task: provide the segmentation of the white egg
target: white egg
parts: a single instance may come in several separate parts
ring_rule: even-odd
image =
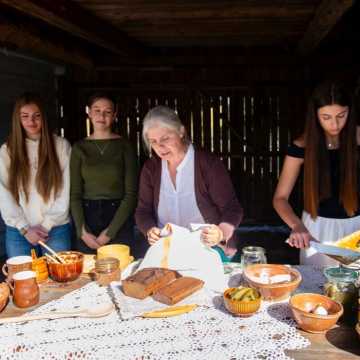
[[[321,315],[328,315],[328,311],[323,307],[324,306],[318,305],[313,311],[314,314]]]

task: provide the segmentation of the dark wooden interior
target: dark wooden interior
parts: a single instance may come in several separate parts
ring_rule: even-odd
[[[157,104],[166,104],[177,109],[195,144],[218,154],[229,168],[240,199],[245,209],[245,224],[282,224],[272,209],[271,200],[285,151],[290,141],[302,132],[306,100],[315,83],[326,78],[339,78],[356,88],[359,74],[359,53],[357,49],[360,36],[360,3],[354,0],[246,0],[242,1],[182,0],[71,0],[0,0],[0,48],[2,56],[24,56],[42,60],[54,68],[54,127],[72,142],[86,135],[85,103],[88,95],[97,90],[107,90],[118,100],[118,131],[130,138],[138,150],[139,159],[142,163],[146,156],[142,148],[140,137],[142,119],[147,110]],[[295,207],[301,211],[301,185],[292,200]]]

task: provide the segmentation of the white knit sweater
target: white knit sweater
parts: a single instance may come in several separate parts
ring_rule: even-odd
[[[39,141],[27,139],[26,143],[30,165],[30,174],[29,201],[26,202],[24,193],[20,191],[20,206],[18,206],[8,189],[8,178],[10,159],[6,144],[3,144],[0,149],[0,211],[6,225],[20,229],[26,226],[43,225],[49,232],[52,227],[65,224],[69,221],[69,196],[70,186],[69,163],[71,148],[67,140],[58,136],[54,135],[54,139],[55,145],[63,175],[63,188],[55,200],[53,195],[46,204],[43,200],[41,196],[37,191],[35,184],[35,180],[38,164],[38,151]]]

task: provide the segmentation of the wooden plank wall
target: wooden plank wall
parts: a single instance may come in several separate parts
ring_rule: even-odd
[[[245,220],[249,223],[276,223],[281,222],[272,208],[272,197],[281,168],[283,158],[288,145],[301,124],[304,114],[304,94],[300,91],[292,92],[284,85],[243,87],[228,89],[212,88],[191,90],[172,90],[146,89],[125,92],[118,89],[108,89],[118,101],[118,131],[130,139],[136,148],[141,164],[148,158],[141,141],[142,121],[147,111],[157,105],[166,105],[176,110],[184,124],[194,144],[218,155],[229,170],[239,198],[245,210]],[[293,197],[293,204],[297,209],[301,208],[301,184]],[[80,93],[83,105],[90,91],[86,89]],[[80,132],[85,135],[85,121],[80,121],[84,129]]]

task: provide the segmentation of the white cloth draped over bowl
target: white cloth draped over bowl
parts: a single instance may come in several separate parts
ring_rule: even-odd
[[[203,280],[207,289],[220,292],[223,292],[227,287],[220,255],[214,250],[203,244],[200,238],[201,230],[191,232],[185,228],[171,224],[168,225],[171,227],[171,236],[163,237],[149,248],[139,268],[140,269],[152,267],[163,267],[164,261],[169,269],[177,270],[181,275],[194,277]]]

